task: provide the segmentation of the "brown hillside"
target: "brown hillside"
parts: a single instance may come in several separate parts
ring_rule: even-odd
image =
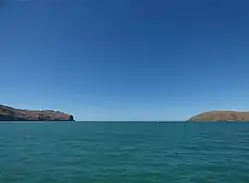
[[[204,112],[195,116],[191,117],[188,121],[197,121],[204,122],[221,121],[248,121],[249,123],[249,112],[230,111],[229,111],[211,111],[207,112]]]

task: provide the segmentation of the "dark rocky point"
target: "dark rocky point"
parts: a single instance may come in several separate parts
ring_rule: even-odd
[[[31,110],[17,109],[10,107],[2,105],[0,105],[0,121],[74,121],[74,117],[72,115],[57,111],[49,110]]]
[[[210,111],[208,112],[204,112],[190,118],[188,121],[199,122],[210,122],[221,121],[228,122],[239,121],[244,122],[242,121],[249,122],[249,112],[230,111]]]

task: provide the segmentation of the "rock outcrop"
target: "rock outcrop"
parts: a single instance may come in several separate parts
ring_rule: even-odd
[[[230,111],[229,111],[208,111],[210,112],[205,112],[192,117],[187,121],[191,121],[208,122],[221,121],[240,121],[244,121],[249,122],[249,112]]]
[[[49,110],[29,110],[17,109],[10,107],[2,105],[0,105],[0,121],[74,121],[74,117],[72,115],[57,111]]]

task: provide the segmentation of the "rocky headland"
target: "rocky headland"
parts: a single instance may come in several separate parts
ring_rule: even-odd
[[[72,115],[58,111],[48,110],[33,110],[19,109],[15,109],[15,108],[3,105],[0,105],[0,121],[74,121],[74,117]]]

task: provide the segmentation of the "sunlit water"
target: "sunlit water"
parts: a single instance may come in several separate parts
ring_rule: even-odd
[[[160,123],[116,122],[90,122],[60,123],[0,123],[0,183],[249,183],[249,123]]]

